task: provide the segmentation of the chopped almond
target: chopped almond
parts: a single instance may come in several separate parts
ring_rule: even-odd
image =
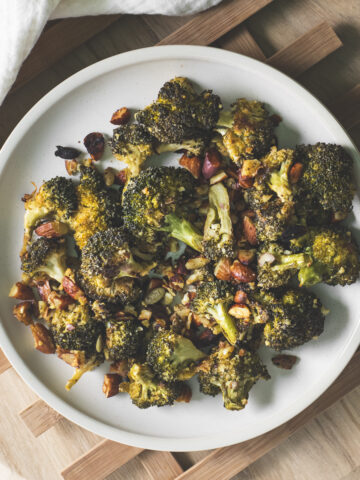
[[[230,269],[233,280],[237,283],[247,283],[255,281],[256,277],[254,270],[247,266],[242,264],[237,260],[235,260],[231,266]]]
[[[32,302],[30,301],[26,301],[18,304],[13,307],[13,313],[16,318],[21,322],[27,326],[31,324],[32,324],[33,320],[32,319],[34,312],[34,306]]]
[[[232,277],[230,268],[231,264],[229,259],[227,258],[221,258],[216,264],[214,271],[215,277],[220,280],[230,281]]]
[[[249,217],[245,215],[243,218],[243,224],[244,234],[246,239],[249,243],[249,244],[253,246],[257,245],[256,227],[250,217]]]
[[[297,360],[297,357],[292,355],[284,354],[280,354],[272,358],[272,360],[273,364],[279,368],[285,369],[288,370],[292,369],[295,364]]]
[[[301,177],[303,170],[303,164],[299,162],[297,162],[290,168],[289,175],[289,180],[291,184],[294,184],[298,182]]]
[[[113,373],[111,374],[105,374],[104,376],[104,380],[103,387],[102,389],[107,399],[119,393],[119,386],[122,379],[120,375]]]
[[[179,160],[179,164],[188,170],[194,177],[194,178],[198,179],[200,178],[201,168],[201,163],[200,158],[195,156],[193,157],[188,157],[188,156],[184,154]]]
[[[232,305],[228,312],[231,315],[238,319],[249,319],[251,314],[250,310],[248,306],[244,304],[236,304]]]
[[[47,222],[42,224],[38,227],[35,229],[35,233],[39,236],[47,238],[57,238],[65,235],[68,233],[69,229],[67,225],[57,221],[50,221],[52,222]]]
[[[11,288],[11,289],[9,293],[9,297],[21,300],[32,300],[34,299],[34,295],[32,289],[28,286],[24,284],[21,282],[16,282]]]
[[[85,295],[83,291],[76,284],[70,277],[66,276],[63,277],[62,284],[64,290],[69,296],[83,304],[87,303],[87,300]]]
[[[114,112],[111,118],[110,122],[115,125],[123,125],[127,123],[130,119],[131,114],[130,110],[126,107],[122,107]]]
[[[48,330],[45,326],[40,323],[30,325],[35,344],[35,348],[43,353],[47,354],[51,354],[55,353],[55,346]]]

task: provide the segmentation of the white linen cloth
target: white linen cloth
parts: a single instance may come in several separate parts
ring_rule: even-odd
[[[190,15],[218,4],[222,0],[0,0],[0,106],[14,81],[22,63],[31,51],[47,21],[53,19],[78,16],[121,13],[138,14]]]

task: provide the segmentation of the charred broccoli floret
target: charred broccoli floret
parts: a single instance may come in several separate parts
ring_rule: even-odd
[[[139,176],[131,180],[123,195],[123,204],[124,224],[134,237],[147,244],[160,243],[166,231],[169,235],[188,243],[192,248],[200,243],[199,233],[186,220],[182,219],[182,214],[193,198],[195,189],[194,179],[188,171],[182,168],[166,167],[151,167],[141,172]]]
[[[155,265],[155,263],[138,262],[134,259],[128,243],[127,235],[123,228],[111,228],[97,233],[90,237],[86,245],[82,251],[79,273],[81,284],[85,291],[91,298],[111,303],[119,303],[124,304],[137,302],[141,295],[141,291],[134,277],[140,277],[146,275]]]
[[[81,171],[80,183],[77,188],[78,204],[78,210],[72,220],[71,225],[74,232],[74,239],[81,250],[86,244],[88,240],[94,233],[105,230],[112,227],[118,227],[121,223],[121,206],[119,201],[116,197],[118,192],[108,189],[105,184],[103,177],[95,168],[82,166]]]
[[[340,227],[336,228],[324,227],[310,229],[306,234],[298,238],[290,240],[291,247],[296,251],[303,251],[310,255],[313,261],[311,265],[304,265],[300,268],[298,276],[301,285],[310,286],[320,282],[324,282],[330,285],[345,285],[354,283],[359,276],[360,270],[359,250],[349,230]]]
[[[279,150],[275,147],[272,147],[268,155],[265,156],[262,160],[263,165],[267,170],[267,183],[269,187],[277,196],[282,202],[291,201],[293,197],[293,190],[289,180],[289,171],[294,162],[294,151],[290,149],[283,149]]]
[[[184,148],[191,153],[198,155],[202,149],[211,130],[217,122],[221,107],[220,98],[208,90],[198,95],[188,78],[176,77],[163,85],[159,92],[157,100],[146,108],[138,112],[135,117],[138,123],[144,126],[152,136],[156,138],[160,144],[175,144],[172,148],[176,150]]]
[[[31,238],[33,230],[43,218],[52,219],[62,222],[68,223],[76,210],[78,204],[75,184],[71,181],[73,180],[58,176],[43,183],[38,192],[33,195],[25,202],[24,232],[24,244],[22,253],[25,252],[27,244]]]
[[[272,315],[272,319],[265,325],[264,332],[264,339],[265,345],[276,350],[292,349],[305,343],[317,337],[323,332],[324,324],[324,317],[322,305],[318,298],[311,292],[301,289],[286,289],[280,291],[275,294],[270,296],[268,300]]]
[[[220,117],[217,123],[216,129],[223,137],[223,143],[227,151],[228,155],[234,163],[240,166],[245,159],[249,159],[260,158],[269,151],[270,147],[275,143],[274,128],[274,123],[263,103],[255,100],[250,101],[244,98],[240,98],[231,107],[231,111],[225,111],[221,112]]]
[[[133,403],[139,408],[148,408],[152,406],[159,406],[172,405],[182,393],[181,382],[168,383],[158,379],[147,363],[143,364],[135,363],[131,368],[128,376],[130,381],[120,385],[122,390],[128,392]]]
[[[355,191],[353,176],[353,160],[341,146],[333,144],[318,143],[314,145],[301,145],[297,147],[295,153],[297,161],[302,163],[303,167],[303,173],[297,185],[298,191],[298,200],[301,202],[317,202],[326,212],[330,212],[334,219],[344,219],[352,209],[352,201]],[[308,215],[310,216],[314,213],[309,210]]]
[[[198,285],[195,298],[192,301],[191,308],[195,313],[208,315],[213,318],[214,318],[221,328],[224,335],[231,344],[235,344],[238,339],[239,335],[235,322],[235,319],[228,313],[229,305],[233,301],[234,295],[233,287],[228,282],[222,281],[203,281]]]
[[[258,253],[258,285],[266,290],[286,285],[297,273],[302,267],[310,267],[313,261],[310,255],[303,252],[297,253],[293,253],[290,251],[275,243],[271,243],[262,245]]]
[[[117,361],[128,358],[135,357],[141,342],[143,334],[143,328],[135,318],[129,318],[109,320],[106,326],[106,347],[109,358],[113,361]]]
[[[147,159],[152,155],[154,151],[153,147],[154,139],[143,126],[136,124],[127,125],[123,125],[114,130],[111,145],[113,155],[119,160],[127,164],[130,173],[130,177],[136,176],[140,173],[142,166]]]
[[[191,378],[195,373],[195,368],[199,361],[205,358],[207,355],[195,347],[191,340],[171,331],[159,331],[150,341],[147,351],[147,362],[159,377],[168,382],[172,382],[176,380],[185,380]]]
[[[204,255],[208,258],[216,261],[223,257],[232,257],[234,254],[234,240],[232,224],[230,216],[230,205],[229,196],[227,190],[222,183],[218,183],[210,187],[209,192],[209,207],[204,228],[204,236],[203,245]]]
[[[31,277],[38,276],[42,274],[46,274],[51,278],[61,283],[66,271],[66,249],[65,244],[62,240],[56,239],[49,239],[41,237],[29,245],[28,249],[22,258],[22,262],[21,267],[24,272]]]
[[[51,330],[54,341],[57,347],[58,356],[67,363],[76,368],[75,372],[71,379],[66,383],[66,389],[70,390],[75,383],[80,379],[83,374],[93,369],[99,365],[104,361],[103,349],[104,325],[93,318],[90,309],[87,305],[73,304],[68,306],[67,310],[62,310],[58,309],[54,310],[51,316]]]
[[[265,367],[256,353],[251,353],[243,349],[237,349],[224,342],[210,355],[208,359],[203,362],[199,368],[199,376],[200,390],[205,394],[213,396],[221,392],[223,396],[224,404],[225,408],[231,410],[240,410],[244,408],[248,401],[249,393],[251,389],[259,379],[269,379],[270,377]]]

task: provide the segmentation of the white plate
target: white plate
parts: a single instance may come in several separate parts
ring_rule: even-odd
[[[356,162],[356,172],[359,179],[359,155],[347,134],[327,110],[309,93],[288,77],[264,64],[243,56],[211,48],[187,46],[164,46],[132,51],[102,61],[85,69],[62,83],[43,98],[22,120],[12,133],[1,152],[0,205],[1,246],[0,257],[0,315],[2,319],[0,330],[1,345],[9,359],[27,384],[53,408],[72,421],[102,436],[131,445],[152,449],[178,451],[209,449],[244,441],[273,429],[300,412],[324,392],[344,368],[359,344],[360,336],[358,283],[347,288],[322,286],[315,289],[331,312],[326,321],[325,331],[318,341],[313,341],[295,351],[301,360],[291,372],[281,371],[271,364],[272,351],[260,351],[272,376],[271,382],[260,381],[251,392],[248,406],[242,412],[230,412],[223,408],[221,399],[200,395],[194,380],[193,398],[190,403],[161,408],[137,409],[125,394],[106,400],[101,390],[103,375],[107,369],[105,365],[91,373],[86,374],[70,392],[63,387],[73,370],[55,356],[45,356],[33,348],[31,333],[12,317],[11,311],[14,301],[7,298],[10,285],[20,278],[18,254],[21,245],[23,208],[20,198],[23,194],[32,190],[30,179],[38,183],[55,175],[65,175],[64,162],[54,156],[55,144],[76,146],[89,131],[113,132],[109,119],[113,111],[124,105],[134,109],[148,105],[165,81],[177,75],[187,76],[202,88],[210,88],[220,95],[225,104],[240,96],[264,100],[284,121],[278,129],[279,145],[291,147],[298,143],[322,141],[342,144],[349,152]],[[359,229],[359,203],[357,199],[350,221]]]

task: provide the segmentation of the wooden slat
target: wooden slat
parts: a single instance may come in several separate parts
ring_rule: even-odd
[[[157,45],[178,44],[209,45],[236,26],[264,7],[269,4],[273,0],[233,0],[222,2],[217,6],[199,14],[191,20],[160,41]]]
[[[42,400],[38,400],[33,403],[19,413],[19,415],[24,422],[27,427],[32,433],[36,438],[53,426],[62,418],[61,415],[54,410]]]
[[[146,480],[173,480],[183,472],[183,470],[173,455],[169,452],[152,451],[148,450],[143,452],[138,458],[141,462],[143,466],[146,470],[149,476]]]
[[[52,26],[43,32],[30,54],[23,64],[20,71],[17,79],[11,90],[11,93],[28,82],[39,74],[53,65],[64,56],[119,19],[121,15],[102,15],[77,18],[70,18],[57,22]]]
[[[308,32],[300,37],[291,44],[277,52],[267,60],[268,64],[278,69],[291,76],[296,77],[300,75],[334,51],[342,46],[342,42],[331,27],[325,21],[316,26]]]
[[[322,396],[311,405],[298,415],[283,425],[259,437],[233,446],[217,449],[203,459],[178,477],[178,480],[207,480],[211,478],[224,480],[228,480],[287,439],[305,424],[317,415],[321,413],[360,384],[360,352],[357,352],[354,356],[341,375],[329,388]]]
[[[355,126],[360,123],[360,83],[349,91],[339,99],[330,108],[334,114],[342,124],[345,128],[349,129]]]
[[[220,39],[218,43],[220,47],[233,52],[240,53],[259,60],[263,61],[267,60],[263,52],[257,43],[254,38],[248,30],[245,25],[241,25],[236,28]]]
[[[12,366],[0,348],[0,374],[4,372]]]
[[[61,472],[62,475],[65,480],[103,480],[104,478],[141,453],[144,449],[129,446],[108,440],[104,440],[94,447]]]

